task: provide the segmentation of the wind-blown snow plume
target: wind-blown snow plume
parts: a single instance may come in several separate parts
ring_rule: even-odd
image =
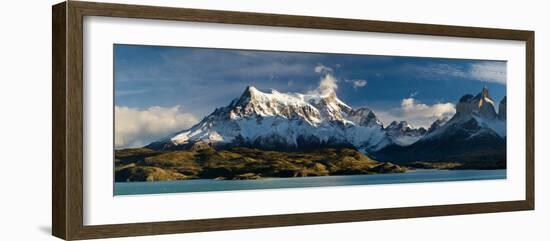
[[[308,94],[327,95],[331,93],[336,91],[338,88],[337,79],[334,75],[333,73],[333,69],[324,65],[320,64],[318,64],[314,69],[315,73],[321,74],[321,78],[319,84],[319,86],[314,90],[313,91],[309,91]]]

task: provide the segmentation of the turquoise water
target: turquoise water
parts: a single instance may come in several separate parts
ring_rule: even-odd
[[[177,181],[143,182],[125,182],[115,183],[114,188],[114,195],[158,194],[163,193],[176,193],[199,192],[241,190],[291,188],[340,186],[357,185],[391,184],[454,181],[481,180],[506,179],[506,170],[415,170],[404,173],[361,175],[339,176],[309,177],[287,178],[268,178],[257,180],[220,180],[204,179]]]

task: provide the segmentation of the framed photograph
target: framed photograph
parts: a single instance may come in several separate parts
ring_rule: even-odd
[[[534,210],[534,32],[530,31],[237,12],[69,1],[53,6],[53,175],[52,185],[53,235],[68,240],[362,221],[527,210]]]

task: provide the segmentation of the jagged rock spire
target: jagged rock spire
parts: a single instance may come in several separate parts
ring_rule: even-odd
[[[462,115],[468,115],[473,113],[482,117],[490,119],[495,119],[497,116],[492,98],[490,96],[488,88],[484,87],[480,93],[475,96],[469,94],[462,97],[457,105],[457,114]]]
[[[485,86],[484,86],[481,93],[483,98],[487,98],[491,99],[489,95],[489,91],[487,87]]]
[[[506,100],[506,96],[505,95],[501,101],[500,100],[499,106],[498,119],[501,120],[506,120],[507,116]]]

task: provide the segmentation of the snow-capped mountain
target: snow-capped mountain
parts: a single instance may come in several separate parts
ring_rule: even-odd
[[[406,121],[397,122],[396,120],[391,123],[385,129],[387,134],[394,143],[400,146],[406,146],[410,145],[414,143],[420,139],[426,134],[427,130],[423,127],[415,128],[407,123]]]
[[[409,161],[438,161],[461,160],[494,160],[501,161],[506,159],[506,102],[505,97],[500,103],[498,114],[495,110],[494,102],[490,96],[487,88],[483,88],[482,92],[475,96],[471,95],[465,95],[461,98],[456,106],[456,114],[448,121],[443,120],[434,122],[427,133],[419,140],[410,146],[389,145],[373,154],[374,158],[378,160]]]
[[[218,108],[199,123],[188,129],[149,144],[149,148],[162,150],[171,149],[200,148],[206,146],[250,146],[268,149],[294,149],[313,148],[321,146],[353,146],[360,150],[373,151],[377,150],[392,143],[391,139],[387,136],[382,124],[371,110],[367,108],[353,109],[339,99],[334,91],[321,94],[280,93],[273,89],[270,94],[262,92],[252,86],[248,86],[242,95],[227,106]]]
[[[505,96],[501,102],[498,115],[495,109],[494,102],[490,96],[487,88],[483,88],[482,92],[475,96],[467,94],[462,97],[456,107],[457,108],[456,113],[449,121],[435,131],[426,136],[428,138],[440,138],[441,134],[454,130],[453,128],[461,127],[466,124],[470,124],[479,127],[479,131],[495,134],[503,138],[506,136],[506,115]],[[478,135],[481,133],[472,133],[472,135]]]

